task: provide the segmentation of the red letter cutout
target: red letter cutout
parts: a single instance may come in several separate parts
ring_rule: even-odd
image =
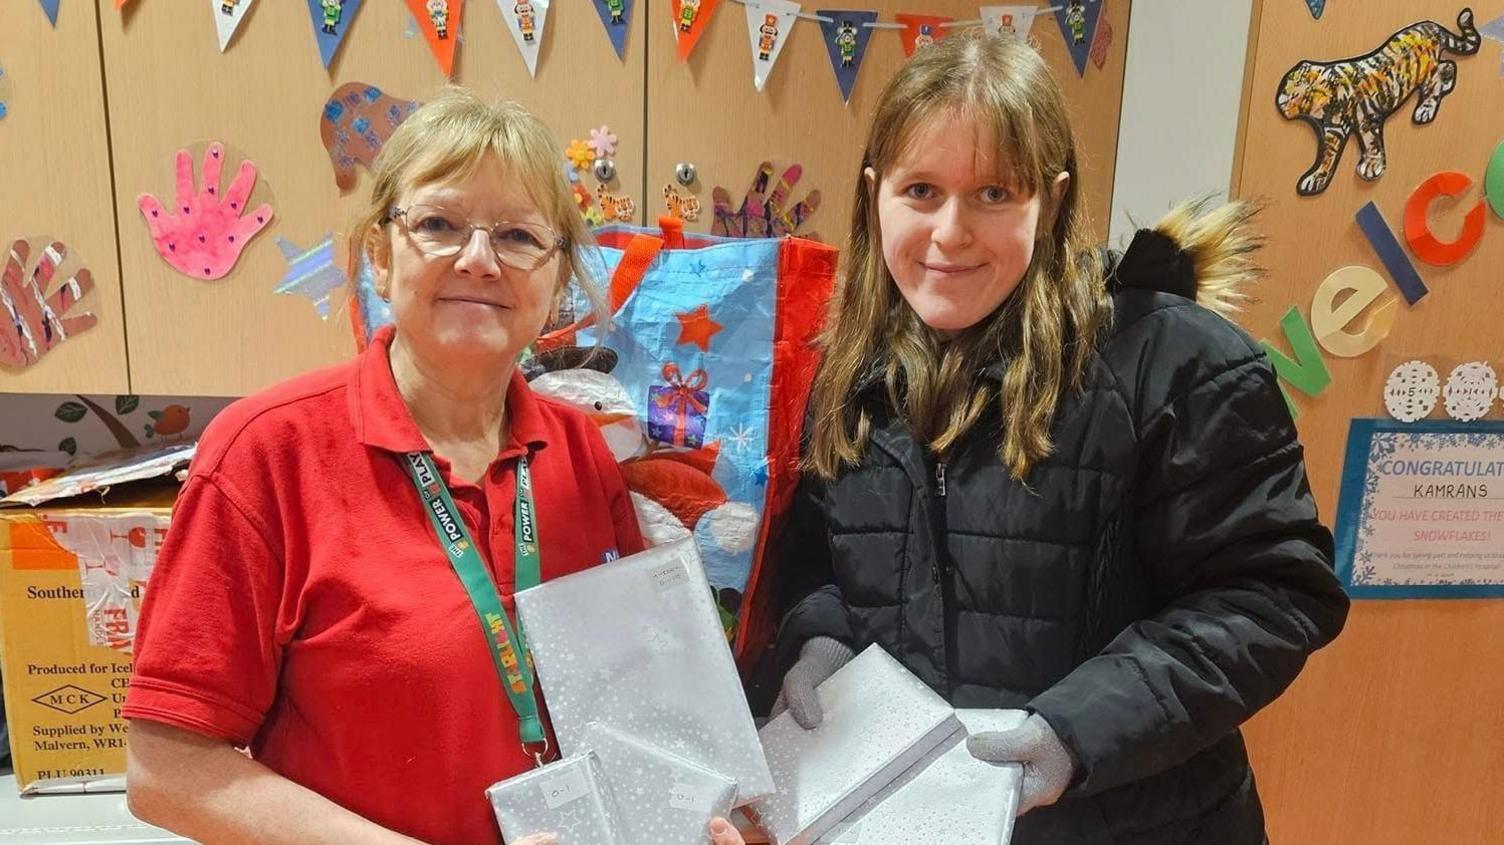
[[[1417,187],[1406,203],[1403,225],[1405,236],[1411,250],[1417,258],[1431,265],[1445,266],[1457,263],[1475,248],[1483,236],[1485,214],[1484,203],[1480,200],[1466,215],[1461,233],[1456,241],[1442,242],[1431,232],[1427,219],[1428,208],[1438,196],[1456,197],[1471,187],[1472,181],[1467,175],[1454,171],[1444,171],[1432,175]]]

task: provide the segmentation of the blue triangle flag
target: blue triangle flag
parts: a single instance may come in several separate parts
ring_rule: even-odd
[[[1055,14],[1067,47],[1079,74],[1083,76],[1104,0],[1063,0],[1055,6]]]
[[[634,0],[589,0],[597,12],[619,58],[623,58],[627,39]]]
[[[346,35],[350,24],[359,9],[362,0],[307,0],[308,7],[323,65],[327,69]]]
[[[39,0],[40,4],[47,16],[52,26],[55,27],[60,3],[60,0]]]
[[[1320,19],[1324,11],[1326,0],[1305,0],[1308,8],[1314,19]]]
[[[820,9],[816,13],[821,19],[820,24],[822,35],[844,102],[848,102],[873,29],[863,24],[874,22],[877,17],[877,11],[861,10]]]

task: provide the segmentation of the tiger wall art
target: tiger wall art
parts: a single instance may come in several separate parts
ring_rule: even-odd
[[[1382,177],[1387,165],[1383,133],[1385,121],[1415,95],[1419,96],[1411,117],[1416,125],[1433,122],[1443,99],[1457,86],[1457,65],[1444,55],[1470,55],[1479,51],[1481,39],[1470,8],[1463,8],[1457,19],[1460,36],[1436,21],[1424,20],[1393,33],[1379,48],[1359,57],[1329,62],[1300,61],[1285,74],[1276,95],[1276,105],[1283,118],[1307,121],[1317,133],[1317,161],[1298,179],[1297,192],[1304,197],[1319,194],[1328,187],[1350,136],[1356,133],[1360,157],[1356,169],[1360,178],[1371,182]]]

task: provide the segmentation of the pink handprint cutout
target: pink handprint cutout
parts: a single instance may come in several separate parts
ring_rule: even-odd
[[[31,247],[24,239],[12,242],[0,281],[0,365],[23,368],[35,363],[52,348],[96,324],[98,318],[90,312],[68,317],[66,312],[93,289],[92,277],[88,269],[80,269],[48,295],[54,276],[67,255],[67,249],[61,242],[53,242],[44,248],[35,267],[28,274],[25,270]]]
[[[271,205],[264,203],[243,217],[244,207],[256,181],[257,169],[251,161],[243,159],[233,180],[223,196],[219,195],[220,178],[225,156],[223,145],[213,141],[205,151],[202,170],[202,188],[195,191],[190,151],[179,149],[176,159],[176,198],[172,209],[165,209],[154,194],[140,194],[138,206],[146,220],[157,251],[176,270],[192,277],[210,280],[222,278],[231,270],[248,241],[266,226],[274,214]]]

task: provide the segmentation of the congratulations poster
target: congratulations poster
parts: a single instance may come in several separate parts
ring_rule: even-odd
[[[1409,423],[1372,419],[1356,419],[1351,422],[1336,524],[1338,573],[1351,596],[1362,598],[1449,598],[1504,597],[1504,422],[1461,422],[1441,421]]]

